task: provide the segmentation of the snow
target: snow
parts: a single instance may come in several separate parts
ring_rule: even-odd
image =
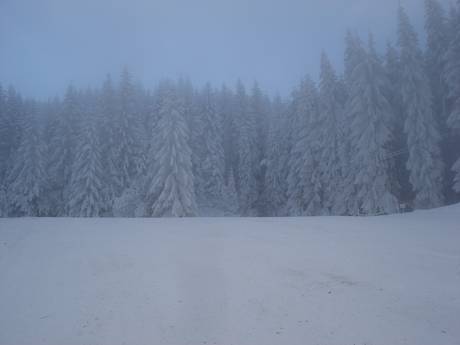
[[[42,218],[0,219],[0,344],[5,345],[81,345],[143,345],[162,344],[185,345],[203,344],[230,345],[371,345],[452,345],[460,343],[460,204],[455,206],[403,215],[363,218],[343,217],[287,218],[102,219]]]

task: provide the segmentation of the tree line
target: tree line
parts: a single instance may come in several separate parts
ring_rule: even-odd
[[[0,85],[0,216],[117,216],[176,217],[214,214],[252,216],[353,215],[391,214],[406,209],[432,208],[459,201],[460,185],[460,0],[447,11],[437,0],[425,0],[425,25],[427,41],[423,49],[403,7],[398,10],[398,39],[395,44],[389,43],[385,54],[378,53],[371,34],[365,42],[354,32],[347,32],[343,74],[338,74],[325,53],[321,57],[319,82],[305,76],[289,98],[270,97],[256,84],[249,90],[239,81],[234,88],[205,86],[198,89],[187,79],[161,81],[154,90],[146,89],[125,69],[116,83],[109,75],[99,88],[82,90],[69,86],[64,97],[43,102],[24,98],[12,87],[4,88]]]

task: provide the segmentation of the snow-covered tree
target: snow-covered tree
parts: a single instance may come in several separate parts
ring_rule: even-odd
[[[320,158],[320,149],[316,134],[318,121],[318,92],[315,84],[308,76],[301,84],[298,90],[294,91],[292,107],[290,111],[292,115],[290,129],[291,146],[288,165],[289,171],[287,179],[288,187],[287,213],[294,216],[311,215],[320,215],[323,211],[323,187],[321,184],[321,174],[318,168],[318,162]]]
[[[50,129],[52,136],[49,144],[50,150],[47,164],[49,191],[47,196],[51,211],[53,215],[60,216],[66,215],[66,211],[65,207],[68,202],[70,181],[72,173],[72,167],[75,155],[77,124],[81,115],[81,109],[77,92],[73,86],[68,86],[64,100],[56,120],[52,122],[52,129]]]
[[[394,155],[394,177],[397,182],[398,190],[394,192],[402,203],[406,203],[413,199],[413,195],[412,186],[409,180],[409,172],[406,167],[406,163],[408,159],[407,139],[404,130],[404,120],[405,120],[401,90],[401,67],[399,53],[392,44],[388,44],[385,59],[385,66],[387,77],[389,82],[387,94],[387,97],[393,109],[394,114],[393,131],[393,141],[390,146],[392,154]]]
[[[351,144],[351,140],[353,131],[352,122],[347,116],[345,111],[341,132],[342,130],[343,139],[339,148],[341,163],[341,173],[343,177],[339,189],[341,192],[337,194],[335,205],[333,210],[334,214],[345,215],[360,213],[358,207],[355,202],[356,198],[356,189],[354,183],[349,183],[354,177],[354,169],[351,161],[353,157]],[[347,94],[344,98],[344,103],[349,103],[350,91],[354,82],[354,77],[355,71],[362,62],[364,52],[361,40],[357,35],[348,30],[345,40],[345,45],[344,64],[345,68],[344,75],[344,88]]]
[[[281,216],[285,215],[285,207],[287,199],[287,179],[289,155],[289,122],[287,118],[287,113],[286,104],[282,101],[281,97],[277,96],[274,101],[271,110],[271,119],[269,123],[267,146],[267,172],[265,188],[266,197],[265,198],[268,202],[268,214],[275,216]]]
[[[323,53],[321,59],[319,94],[319,114],[316,135],[320,141],[321,150],[318,162],[318,166],[321,176],[322,184],[324,187],[323,195],[324,201],[324,208],[331,212],[336,206],[336,198],[342,185],[341,182],[343,178],[342,171],[342,164],[340,156],[340,148],[343,141],[343,134],[342,130],[343,122],[343,100],[340,93],[340,89],[337,77],[335,71],[326,54]]]
[[[432,93],[434,118],[438,121],[438,126],[445,127],[446,117],[445,101],[446,95],[446,87],[444,69],[445,61],[444,56],[448,46],[448,38],[446,18],[443,8],[438,0],[425,0],[425,27],[427,35],[427,41],[426,54],[425,58],[427,75],[429,79]]]
[[[7,137],[8,131],[6,115],[5,107],[6,103],[6,99],[2,85],[0,83],[0,185],[3,185],[4,180],[4,176],[6,172],[6,166],[7,164],[9,143],[7,141]]]
[[[270,117],[269,116],[269,109],[270,105],[268,100],[263,94],[257,83],[255,83],[248,101],[248,115],[250,119],[252,119],[254,128],[253,139],[254,146],[252,148],[253,153],[254,151],[252,166],[255,182],[254,199],[255,197],[254,210],[258,216],[263,216],[267,215],[267,207],[268,201],[264,192],[266,187],[267,153],[267,140]]]
[[[225,163],[224,177],[227,185],[229,182],[230,175],[234,176],[234,174],[237,170],[237,157],[236,153],[237,143],[237,135],[234,112],[234,103],[235,97],[231,89],[230,89],[224,85],[221,89],[218,96],[218,112],[222,118],[223,128],[223,144]]]
[[[237,186],[239,197],[240,213],[243,215],[254,215],[257,198],[257,184],[254,165],[255,159],[255,140],[256,132],[255,121],[249,109],[249,101],[244,87],[242,83],[238,81],[235,99],[235,112],[238,136],[237,149],[238,155]]]
[[[26,114],[24,119],[23,126],[24,135],[22,137],[20,145],[14,157],[12,168],[7,177],[8,189],[9,215],[16,216],[39,216],[41,213],[41,205],[40,200],[44,183],[43,152],[43,141],[41,137],[41,129],[35,104],[27,104]]]
[[[207,199],[209,198],[214,200],[223,198],[224,174],[225,164],[223,146],[223,135],[222,120],[217,111],[216,96],[209,83],[207,84],[199,95],[197,114],[200,118],[200,124],[202,133],[201,138],[195,138],[195,140],[200,139],[202,151],[198,154],[200,165],[198,173],[199,178],[202,185],[201,196]]]
[[[163,82],[160,88],[160,98],[159,121],[156,127],[152,140],[146,185],[146,215],[157,217],[167,216],[175,217],[196,216],[196,209],[191,156],[191,150],[189,146],[189,128],[184,118],[182,103],[173,84],[169,82]]]
[[[122,176],[117,169],[117,149],[118,145],[117,128],[117,116],[116,94],[111,77],[109,74],[103,84],[99,98],[98,111],[101,117],[100,144],[101,163],[104,171],[104,178],[102,182],[102,187],[104,190],[106,209],[110,211],[112,202],[118,194],[123,188]]]
[[[0,92],[0,185],[4,182],[13,161],[15,153],[19,146],[21,141],[22,132],[23,110],[23,104],[22,99],[13,87],[9,87],[4,93],[3,88]]]
[[[101,215],[106,206],[106,199],[103,193],[107,191],[103,187],[104,173],[101,156],[101,146],[99,136],[100,116],[95,112],[96,108],[92,94],[87,94],[85,98],[85,103],[77,130],[75,157],[72,166],[72,171],[67,206],[69,215],[77,217],[93,217]]]
[[[116,146],[116,170],[118,173],[116,180],[120,182],[121,188],[115,192],[120,196],[124,189],[128,188],[135,178],[141,171],[143,165],[142,158],[140,154],[142,137],[140,127],[139,118],[136,106],[136,89],[133,83],[131,75],[125,67],[122,73],[120,82],[118,99],[119,101],[117,115],[115,120]]]
[[[7,169],[8,161],[7,159],[8,155],[8,149],[9,145],[7,141],[7,133],[8,129],[6,125],[6,119],[5,108],[6,100],[3,88],[0,83],[0,217],[6,216],[7,211],[6,188],[5,178]]]
[[[367,53],[363,47],[357,47],[360,60],[349,77],[349,98],[346,107],[346,116],[351,125],[350,139],[351,145],[350,173],[347,177],[346,183],[353,187],[352,206],[348,211],[352,214],[369,214],[392,213],[398,211],[398,201],[392,192],[394,188],[391,173],[392,164],[388,149],[392,138],[393,110],[387,98],[388,82],[384,69],[374,49],[372,39]]]
[[[401,52],[401,72],[403,105],[405,114],[405,132],[407,136],[409,155],[407,167],[410,172],[410,179],[415,195],[414,204],[416,208],[427,208],[440,206],[443,202],[443,166],[440,149],[440,133],[433,114],[432,101],[432,94],[430,89],[429,80],[425,72],[423,58],[418,42],[417,36],[404,9],[400,6],[399,13],[399,44]]]
[[[451,40],[445,57],[446,63],[446,80],[449,88],[448,89],[449,110],[448,125],[455,130],[458,138],[460,135],[460,1],[458,1],[458,7],[452,16],[451,22],[450,24],[452,33],[451,36]],[[453,150],[457,153],[457,160],[452,169],[455,174],[454,181],[454,190],[460,193],[460,158],[458,146],[460,144],[460,140],[456,140],[457,147]]]

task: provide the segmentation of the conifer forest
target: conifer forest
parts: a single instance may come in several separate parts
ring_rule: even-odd
[[[98,87],[80,89],[70,84],[62,96],[47,100],[28,99],[3,80],[0,89],[0,215],[4,217],[38,216],[55,217],[183,217],[203,215],[271,216],[378,215],[432,208],[459,202],[460,195],[460,1],[446,9],[436,0],[426,0],[425,5],[425,41],[419,37],[403,7],[398,10],[398,40],[389,42],[385,51],[376,48],[372,35],[363,37],[351,30],[344,34],[345,44],[342,66],[334,66],[326,52],[321,53],[319,77],[305,76],[288,97],[272,95],[256,84],[196,85],[186,78],[159,81],[155,88],[145,88],[126,67],[118,76],[107,76]]]

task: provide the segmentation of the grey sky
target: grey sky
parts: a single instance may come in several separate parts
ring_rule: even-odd
[[[397,0],[11,0],[0,0],[0,82],[14,85],[27,96],[47,97],[60,93],[70,81],[81,87],[100,83],[108,71],[117,77],[123,65],[128,65],[134,74],[148,86],[153,85],[159,78],[185,75],[198,84],[210,81],[218,85],[223,82],[233,84],[240,76],[247,84],[257,79],[263,87],[272,92],[288,93],[303,75],[309,73],[316,79],[320,54],[323,49],[329,54],[337,67],[341,69],[345,29],[352,28],[366,35],[369,30],[373,32],[379,45],[383,47],[386,41],[395,37]],[[419,32],[423,27],[423,0],[402,0]],[[443,0],[444,5],[450,0]]]

